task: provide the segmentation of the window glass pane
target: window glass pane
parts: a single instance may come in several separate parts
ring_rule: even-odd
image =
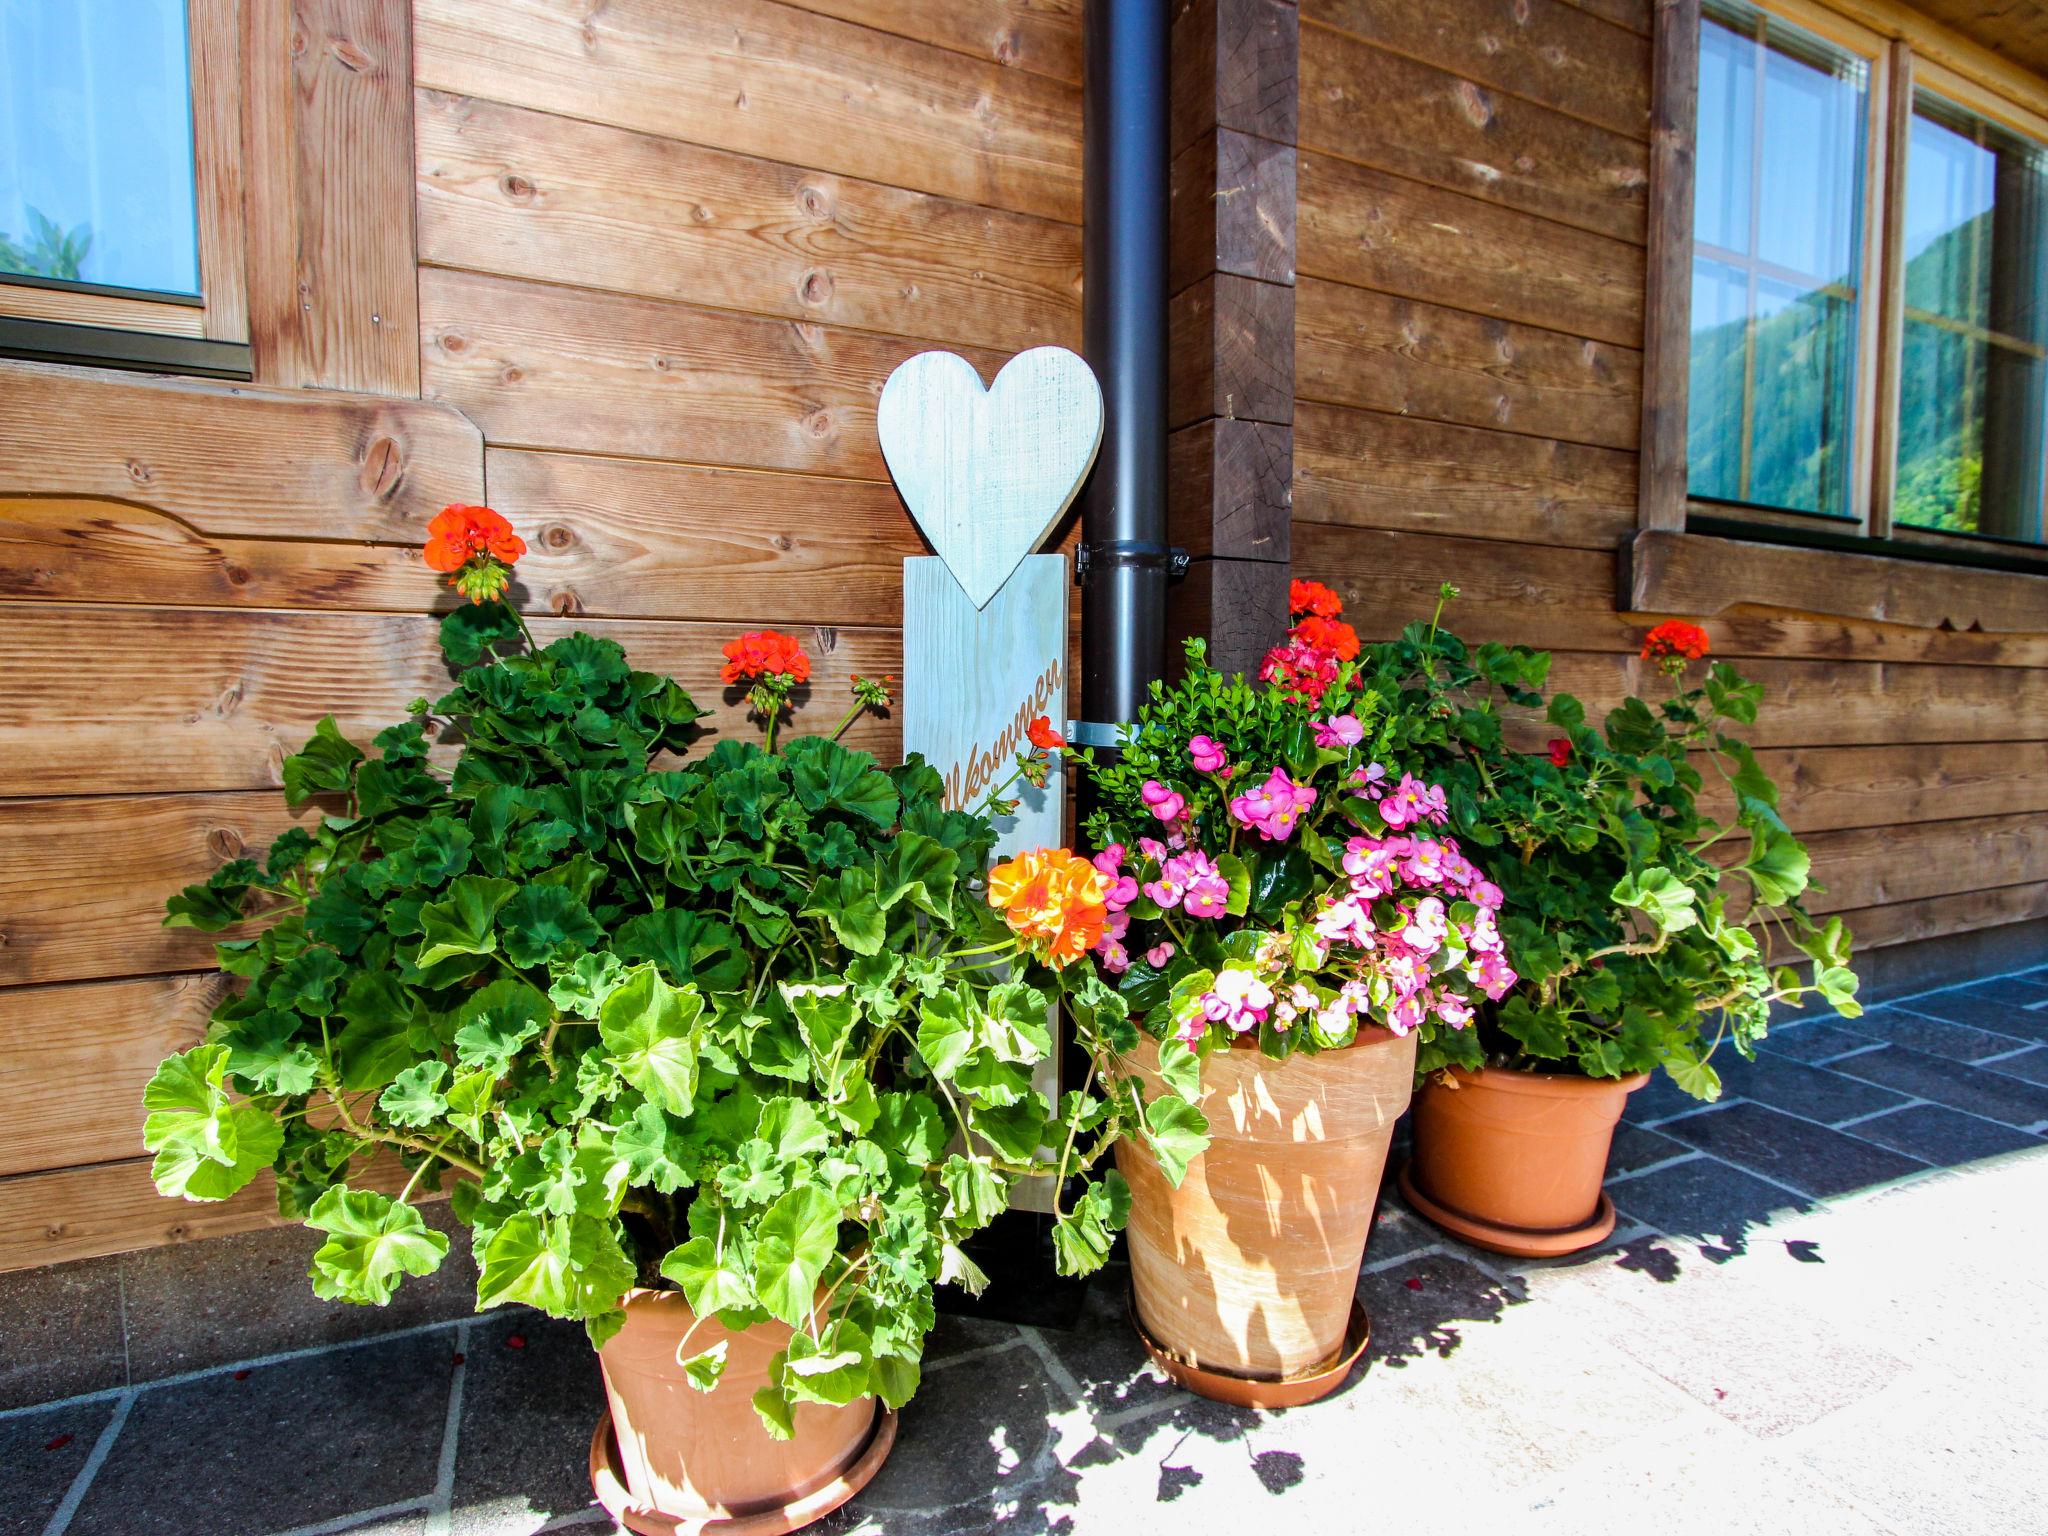
[[[1900,524],[2037,541],[2042,537],[2044,419],[2048,419],[2048,297],[2048,240],[2044,240],[2044,158],[2040,148],[1923,91],[1916,96],[1907,158],[1903,346],[1894,520]]]
[[[1826,515],[1849,516],[1858,317],[1868,75],[1868,62],[1745,6],[1712,0],[1703,26],[1696,190],[1688,485],[1693,495]]]
[[[170,293],[197,294],[199,287],[186,24],[184,0],[0,0],[0,249],[0,271]]]

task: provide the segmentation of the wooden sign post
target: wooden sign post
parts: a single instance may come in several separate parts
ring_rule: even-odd
[[[1031,721],[1041,715],[1066,728],[1067,581],[1064,556],[1036,554],[1078,492],[1099,448],[1104,413],[1099,386],[1084,360],[1067,350],[1045,346],[1014,356],[987,389],[967,360],[942,351],[920,354],[899,365],[885,385],[878,408],[878,431],[884,456],[901,494],[937,554],[905,561],[902,716],[905,753],[920,752],[945,781],[947,806],[971,810],[1010,777]],[[1015,814],[998,819],[998,856],[1063,843],[1065,773],[1058,759],[1044,789],[1020,783],[1005,794],[1021,802]],[[1016,1204],[1050,1211],[1051,1180],[1035,1178],[1018,1187]],[[1037,1087],[1058,1098],[1057,1052],[1037,1068]]]

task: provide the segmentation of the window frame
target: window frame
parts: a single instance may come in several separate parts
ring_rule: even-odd
[[[247,279],[247,232],[243,194],[243,47],[240,0],[186,0],[200,294],[195,297],[14,274],[0,274],[0,356],[243,379],[252,377]]]
[[[1866,59],[1869,67],[1860,290],[1849,518],[1693,497],[1687,482],[1694,165],[1703,6],[1697,0],[1655,7],[1652,154],[1640,515],[1643,530],[1697,532],[2048,575],[2048,507],[2044,507],[2044,541],[1894,525],[1903,327],[1905,171],[1916,89],[2048,147],[2048,82],[1886,0],[1748,0],[1756,9]]]

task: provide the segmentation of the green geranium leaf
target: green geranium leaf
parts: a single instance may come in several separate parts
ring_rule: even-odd
[[[587,1020],[597,1018],[602,1004],[625,976],[625,966],[613,952],[606,950],[579,955],[566,969],[557,971],[548,993],[550,1000],[564,1013]]]
[[[483,1069],[495,1077],[505,1075],[518,1052],[541,1033],[551,1015],[547,997],[529,984],[508,976],[472,993],[461,1008],[462,1022],[454,1036],[458,1067],[468,1070]]]
[[[456,667],[469,667],[484,659],[487,652],[494,649],[510,650],[518,642],[521,633],[516,616],[504,601],[462,604],[445,615],[440,623],[439,640],[444,654]]]
[[[905,829],[895,837],[889,858],[883,862],[878,890],[879,905],[886,911],[906,900],[942,923],[952,918],[952,893],[957,880],[959,861],[957,853],[930,838]]]
[[[223,1200],[240,1190],[275,1159],[283,1144],[283,1129],[271,1114],[249,1103],[232,1103],[224,1082],[230,1054],[227,1046],[213,1043],[163,1060],[144,1092],[144,1148],[156,1154],[151,1174],[161,1194],[197,1200]]]
[[[420,911],[422,945],[414,964],[423,971],[439,962],[457,956],[490,954],[497,948],[493,919],[518,888],[513,881],[478,875],[464,875],[450,884],[446,899],[425,904]]]
[[[822,1189],[806,1183],[781,1197],[762,1219],[757,1230],[754,1253],[754,1290],[770,1315],[796,1328],[803,1325],[815,1300],[820,1277],[836,1251],[840,1209]]]
[[[1755,886],[1758,902],[1768,906],[1782,906],[1794,900],[1807,889],[1811,861],[1803,844],[1789,832],[1761,830],[1753,833],[1751,854],[1742,867]]]
[[[842,1316],[823,1328],[816,1343],[802,1330],[791,1336],[784,1382],[791,1397],[800,1401],[812,1401],[832,1406],[844,1406],[869,1390],[868,1360],[873,1343],[867,1333]]]
[[[985,1226],[1003,1211],[1006,1203],[1001,1185],[987,1161],[955,1154],[948,1158],[939,1177],[949,1199],[945,1214],[963,1234]]]
[[[562,1318],[595,1318],[617,1310],[620,1299],[637,1278],[634,1265],[621,1246],[613,1222],[589,1215],[543,1217],[521,1211],[493,1231],[479,1259],[478,1307],[487,1307],[506,1302],[523,1302]]]
[[[297,1039],[300,1021],[296,1014],[266,1009],[237,1022],[218,1038],[229,1048],[229,1073],[257,1092],[295,1098],[311,1091],[317,1078],[318,1060],[309,1047]]]
[[[889,776],[875,768],[875,759],[868,753],[850,750],[822,737],[805,737],[789,744],[785,754],[798,800],[810,811],[841,810],[884,828],[896,823],[900,798]]]
[[[300,752],[284,759],[282,767],[283,788],[287,802],[295,806],[317,794],[348,792],[354,767],[365,759],[363,752],[341,734],[333,716],[326,716],[318,722],[314,735]]]
[[[1178,1187],[1185,1176],[1189,1164],[1205,1150],[1208,1144],[1208,1120],[1198,1108],[1184,1098],[1162,1095],[1145,1106],[1145,1140],[1159,1162],[1170,1183]]]
[[[698,1391],[708,1393],[718,1384],[726,1365],[730,1341],[721,1340],[715,1345],[683,1361],[685,1376],[691,1386]]]
[[[383,1116],[398,1125],[416,1127],[428,1125],[442,1118],[448,1112],[448,1100],[441,1090],[448,1077],[448,1066],[438,1059],[422,1062],[400,1073],[379,1097],[378,1107]]]
[[[651,964],[644,963],[629,970],[620,985],[605,998],[600,1011],[600,1034],[604,1047],[628,1083],[642,1091],[650,1101],[669,1113],[686,1117],[693,1112],[697,1078],[697,1026],[705,1005],[695,986],[671,987]]]
[[[311,1276],[316,1294],[326,1299],[385,1306],[404,1275],[432,1274],[445,1258],[449,1245],[446,1235],[427,1227],[418,1209],[379,1193],[334,1186],[320,1196],[305,1219],[306,1225],[329,1234],[312,1259]]]
[[[1120,1173],[1112,1168],[1083,1194],[1054,1225],[1055,1267],[1061,1275],[1076,1276],[1092,1273],[1106,1261],[1115,1234],[1127,1221],[1130,1203],[1130,1189]]]
[[[949,1080],[956,1074],[976,1045],[976,1035],[967,988],[957,986],[921,1004],[917,1044],[919,1053],[934,1076],[943,1081]]]
[[[1666,933],[1677,933],[1693,926],[1698,919],[1695,909],[1696,893],[1669,869],[1660,866],[1628,874],[1611,889],[1610,898],[1619,905],[1644,912]]]
[[[678,985],[694,981],[710,993],[736,989],[750,975],[751,965],[737,931],[730,925],[685,909],[671,908],[630,919],[619,927],[613,947],[622,959],[653,961],[672,982]]]
[[[587,947],[596,944],[604,933],[584,903],[561,885],[535,883],[523,886],[504,903],[496,920],[507,956],[520,968],[545,964],[565,946]]]
[[[1177,1037],[1170,1037],[1159,1045],[1159,1076],[1181,1099],[1193,1101],[1199,1093],[1201,1064],[1195,1053]]]
[[[857,955],[874,955],[881,952],[887,939],[887,919],[879,900],[874,874],[867,869],[851,869],[818,881],[808,904],[802,910],[804,915],[823,917],[841,944]]]
[[[918,1093],[891,1092],[880,1095],[877,1119],[870,1134],[889,1153],[915,1164],[934,1163],[945,1149],[947,1130],[940,1107],[929,1095]]]
[[[744,1311],[757,1304],[749,1278],[738,1261],[734,1245],[727,1244],[722,1254],[713,1237],[697,1236],[673,1250],[660,1262],[661,1275],[678,1285],[696,1316],[705,1319],[723,1311]]]
[[[687,1143],[662,1109],[650,1102],[641,1104],[630,1120],[620,1127],[613,1137],[612,1154],[623,1161],[628,1182],[634,1186],[651,1187],[667,1195],[695,1182],[685,1162]]]

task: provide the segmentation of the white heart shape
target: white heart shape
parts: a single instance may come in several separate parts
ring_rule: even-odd
[[[901,494],[928,540],[978,610],[985,606],[1023,560],[1051,533],[1082,484],[1101,444],[1103,409],[1100,387],[1085,360],[1063,347],[1039,347],[1014,355],[986,390],[973,364],[953,353],[934,351],[910,357],[892,372],[881,393],[876,422],[883,455]]]

